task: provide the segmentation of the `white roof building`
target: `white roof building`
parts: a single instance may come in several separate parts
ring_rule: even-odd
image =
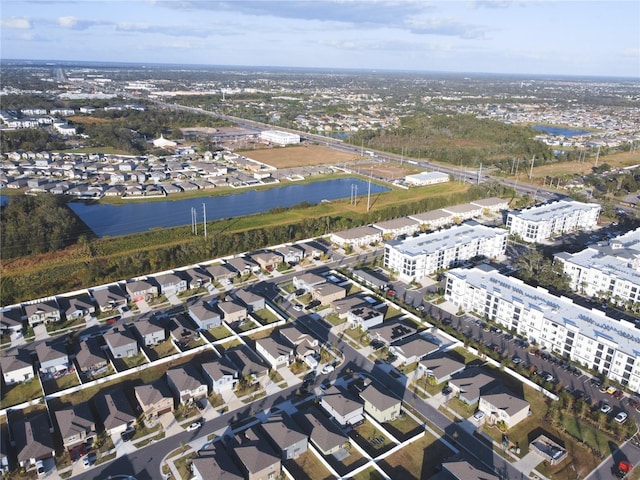
[[[389,269],[398,272],[399,279],[405,281],[417,281],[434,272],[454,266],[461,262],[481,255],[492,258],[498,257],[504,254],[508,235],[506,231],[498,228],[489,227],[472,222],[452,227],[448,229],[421,235],[403,240],[393,240],[385,243],[384,266]]]
[[[586,308],[573,303],[570,299],[553,295],[541,287],[532,287],[517,279],[504,276],[488,265],[482,265],[469,269],[455,269],[446,273],[445,298],[463,310],[474,312],[500,324],[506,329],[513,330],[553,352],[567,356],[572,360],[603,374],[636,392],[640,392],[640,330],[631,322],[608,317],[602,311]]]
[[[419,186],[423,186],[436,184],[449,182],[450,180],[449,174],[444,173],[440,172],[421,172],[421,173],[409,175],[405,177],[405,182],[411,185]]]
[[[265,141],[272,143],[275,143],[279,145],[283,145],[296,144],[300,143],[300,137],[299,135],[287,132],[274,130],[267,130],[260,133],[260,138]]]

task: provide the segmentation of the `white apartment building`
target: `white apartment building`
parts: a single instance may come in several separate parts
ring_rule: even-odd
[[[640,331],[633,323],[608,317],[600,310],[586,308],[573,303],[570,299],[553,295],[541,287],[532,287],[517,279],[504,276],[488,265],[481,265],[470,269],[455,269],[446,273],[445,297],[459,308],[497,322],[506,329],[516,332],[556,353],[604,374],[635,392],[640,392]]]
[[[281,145],[298,144],[300,143],[300,137],[299,135],[287,132],[274,130],[268,130],[260,132],[260,137],[262,140]]]
[[[600,204],[561,200],[559,201],[509,213],[507,217],[506,226],[510,234],[519,235],[524,241],[533,242],[539,242],[554,235],[581,229],[589,229],[596,226],[601,208]]]
[[[573,254],[564,252],[554,255],[563,265],[564,273],[570,277],[572,289],[586,296],[603,296],[617,304],[624,304],[630,302],[640,303],[640,228],[610,240],[607,244],[590,246],[580,252]]]
[[[385,267],[398,273],[399,279],[408,282],[417,281],[434,272],[455,266],[461,262],[479,256],[494,258],[504,255],[507,243],[508,233],[502,229],[482,225],[475,222],[469,222],[451,228],[401,240],[389,241],[385,243],[384,263]]]

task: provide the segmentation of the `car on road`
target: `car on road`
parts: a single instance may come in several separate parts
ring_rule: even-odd
[[[610,412],[611,412],[612,408],[608,403],[603,403],[600,409],[600,412],[607,414]]]
[[[544,380],[547,382],[554,382],[555,378],[552,374],[547,374],[546,376],[545,374]]]
[[[293,307],[295,311],[302,311],[302,306],[298,304],[295,304]]]
[[[335,369],[333,365],[328,364],[323,367],[321,371],[322,374],[328,374],[334,371]]]
[[[479,422],[480,421],[485,417],[485,413],[479,410],[475,412],[473,416],[474,419]]]
[[[200,422],[194,422],[188,426],[186,430],[189,432],[192,432],[198,430],[200,427],[201,429],[202,423]]]
[[[622,424],[627,421],[628,415],[626,412],[619,412],[614,418],[614,419],[617,423]]]
[[[86,457],[83,457],[83,467],[86,469],[90,467],[91,466],[91,462],[88,456],[84,456]]]

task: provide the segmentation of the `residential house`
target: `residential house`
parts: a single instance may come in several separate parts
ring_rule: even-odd
[[[230,442],[231,450],[238,460],[247,480],[275,480],[281,476],[281,461],[280,457],[270,445],[263,436],[260,435],[255,427],[251,427],[246,430],[237,434]]]
[[[500,385],[496,378],[485,373],[478,367],[473,369],[468,369],[454,376],[450,379],[448,384],[451,388],[454,394],[462,401],[469,405],[473,405],[479,401],[480,396],[494,392]]]
[[[314,336],[308,333],[301,331],[299,327],[295,324],[289,324],[279,329],[279,336],[294,345],[295,354],[297,358],[304,360],[307,356],[316,354],[318,349],[319,342]]]
[[[128,297],[118,284],[113,284],[106,287],[97,289],[91,290],[93,297],[101,312],[108,312],[126,306],[128,302]]]
[[[334,313],[335,313],[342,319],[347,318],[348,312],[354,308],[364,305],[369,303],[361,296],[359,295],[352,295],[333,302],[331,306]]]
[[[111,353],[114,358],[133,357],[139,353],[138,343],[134,335],[127,329],[113,331],[103,334],[103,337]]]
[[[530,404],[525,400],[517,397],[509,393],[502,392],[493,394],[481,395],[478,406],[478,410],[483,411],[487,416],[487,422],[492,423],[503,422],[508,430],[528,417]]]
[[[144,300],[148,301],[158,296],[159,292],[158,286],[154,284],[147,280],[138,280],[136,281],[130,281],[126,283],[126,287],[127,293],[131,299],[135,302],[139,301]]]
[[[401,407],[401,400],[390,394],[388,389],[383,390],[375,382],[370,384],[359,394],[364,402],[364,411],[372,417],[378,422],[383,423],[392,421],[400,415]]]
[[[479,205],[468,203],[445,207],[442,210],[453,215],[455,220],[462,221],[469,220],[475,217],[480,217],[483,213],[483,207],[479,206]]]
[[[159,286],[160,293],[166,296],[183,292],[188,289],[188,284],[186,276],[179,271],[155,276],[154,278]]]
[[[311,292],[312,298],[321,302],[322,305],[329,305],[337,300],[341,299],[346,297],[346,289],[340,286],[333,283],[323,283],[325,284],[318,285],[314,287]]]
[[[271,336],[256,340],[256,351],[265,358],[272,368],[277,369],[281,367],[286,366],[292,361],[294,353],[294,346],[284,338],[276,336]]]
[[[292,280],[293,285],[296,289],[300,289],[309,292],[315,287],[326,282],[326,278],[311,272],[306,272],[299,276],[294,276]]]
[[[226,391],[231,391],[235,389],[239,378],[237,369],[230,361],[224,358],[201,364],[204,375],[204,377],[213,392],[217,394],[221,394]]]
[[[308,434],[313,445],[324,455],[331,455],[337,453],[349,440],[342,430],[314,406],[304,411],[301,411],[293,415],[294,419],[304,432]]]
[[[280,453],[283,461],[294,459],[307,451],[308,445],[308,435],[304,433],[300,427],[285,413],[270,417],[266,422],[261,424],[261,427],[272,444]]]
[[[386,290],[390,282],[390,278],[386,275],[378,271],[375,271],[368,268],[364,268],[362,269],[354,269],[352,273],[354,279],[363,284],[374,289]]]
[[[188,284],[188,288],[193,289],[201,288],[202,287],[206,287],[211,284],[212,277],[208,272],[200,267],[196,267],[194,268],[190,268],[181,272],[186,278]]]
[[[116,388],[100,395],[93,397],[95,409],[100,416],[105,430],[108,435],[115,435],[120,434],[134,427],[136,419],[135,413],[124,392],[121,388]]]
[[[230,349],[225,352],[225,356],[229,359],[236,368],[240,377],[245,377],[249,376],[256,380],[268,373],[269,368],[260,357],[247,346],[243,346],[231,349]]]
[[[58,340],[48,343],[47,341],[43,341],[37,344],[35,349],[40,363],[39,371],[45,374],[53,374],[65,371],[69,368],[69,357],[64,343]]]
[[[201,337],[195,325],[189,316],[181,313],[171,317],[168,322],[167,327],[172,338],[179,348],[187,348],[192,342],[196,341]]]
[[[83,444],[93,444],[96,429],[95,420],[88,403],[81,403],[54,412],[59,431],[61,435],[64,447],[69,450]]]
[[[64,317],[68,320],[86,317],[95,313],[96,309],[95,305],[88,294],[75,297],[59,297],[58,300],[60,307],[64,314]]]
[[[207,383],[194,365],[186,364],[178,368],[170,369],[166,372],[168,383],[179,403],[184,404],[192,403],[207,395]]]
[[[241,275],[252,273],[258,273],[260,270],[260,266],[254,261],[250,258],[245,256],[239,256],[226,260],[226,263],[234,269]]]
[[[230,281],[234,278],[238,276],[238,271],[233,267],[230,264],[224,263],[220,264],[215,264],[206,266],[205,269],[208,274],[218,282],[225,282]]]
[[[53,457],[55,453],[54,441],[50,429],[49,419],[47,413],[41,413],[28,418],[17,418],[9,423],[11,431],[11,438],[17,453],[17,459],[20,466],[26,468],[31,465],[35,465],[38,460],[44,460]],[[16,413],[16,417],[23,415]]]
[[[151,346],[156,345],[166,340],[166,330],[164,325],[161,320],[154,316],[139,319],[133,324],[137,332],[143,346]]]
[[[441,340],[434,335],[416,334],[399,341],[393,343],[389,348],[390,352],[396,356],[403,364],[410,364],[420,360],[426,356],[436,352],[440,349],[441,344]]]
[[[465,364],[461,361],[455,359],[449,355],[444,353],[436,353],[425,358],[419,362],[418,369],[420,372],[428,377],[432,377],[437,384],[447,381],[454,375],[462,372],[465,368]]]
[[[363,226],[332,233],[330,237],[331,242],[339,246],[358,247],[374,244],[382,241],[382,231],[371,226]]]
[[[375,223],[371,226],[378,229],[382,232],[383,238],[387,239],[396,238],[403,235],[412,235],[417,232],[420,228],[419,222],[408,217],[401,217]]]
[[[260,267],[262,269],[270,272],[276,269],[283,261],[283,256],[275,252],[269,251],[265,251],[267,252],[262,252],[251,255],[251,259],[257,263]]]
[[[134,387],[134,394],[143,413],[147,419],[154,419],[166,413],[172,412],[174,407],[174,399],[170,388],[164,380],[160,379],[150,384],[140,385]]]
[[[21,331],[23,327],[21,306],[16,306],[14,307],[0,310],[0,331],[9,333]]]
[[[354,307],[349,311],[347,313],[347,318],[352,328],[361,327],[367,331],[368,329],[382,324],[384,319],[384,314],[380,310],[372,309],[367,303],[363,303],[358,306]]]
[[[224,302],[218,302],[217,305],[218,309],[222,312],[223,316],[223,320],[229,325],[246,320],[247,316],[247,309],[242,305],[234,301],[226,301]]]
[[[18,348],[11,349],[0,352],[0,368],[2,371],[4,381],[6,385],[11,385],[17,383],[29,381],[34,378],[34,373],[33,362],[29,350]]]
[[[321,399],[320,404],[329,415],[341,426],[352,425],[356,424],[364,420],[364,405],[354,399],[345,391],[341,390],[335,386],[330,386],[325,392]]]
[[[243,304],[247,307],[247,311],[250,312],[258,311],[265,308],[265,298],[261,296],[256,294],[250,290],[246,288],[242,288],[235,291],[235,297]]]
[[[198,327],[199,329],[208,330],[220,326],[222,322],[220,313],[213,304],[213,300],[208,300],[204,299],[198,301],[189,307],[189,315]]]
[[[3,423],[5,424],[0,425],[0,475],[7,475],[9,471],[10,467],[9,462],[9,451],[10,437],[7,423]]]
[[[55,299],[51,299],[35,303],[24,305],[24,309],[29,326],[33,326],[44,323],[56,322],[61,320],[61,311]]]
[[[388,321],[371,328],[368,331],[372,340],[376,340],[382,342],[387,346],[395,342],[399,342],[417,333],[417,330],[414,325],[401,319],[393,319],[395,320]]]
[[[483,210],[483,212],[490,213],[497,213],[509,209],[509,201],[496,197],[487,198],[476,200],[469,202],[472,205],[480,206]]]
[[[214,443],[206,444],[199,452],[198,457],[194,458],[191,463],[196,480],[246,480],[244,476],[229,454],[219,441]]]
[[[310,241],[308,242],[298,243],[294,246],[303,251],[304,258],[309,258],[318,259],[324,254],[326,254],[328,250],[327,247],[315,241]]]
[[[107,368],[108,362],[103,350],[95,338],[88,338],[84,341],[80,341],[78,347],[75,358],[78,369],[83,375],[94,375]]]
[[[288,246],[283,246],[275,249],[275,252],[282,256],[284,262],[293,265],[297,264],[304,258],[305,252],[300,248],[296,245],[292,245]]]

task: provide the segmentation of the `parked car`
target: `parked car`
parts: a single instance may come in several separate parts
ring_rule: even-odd
[[[477,421],[481,421],[485,416],[484,412],[483,412],[479,410],[474,413],[473,418]]]
[[[627,421],[628,415],[626,412],[619,412],[614,418],[614,419],[617,423],[622,424]]]
[[[334,371],[335,369],[333,365],[328,364],[323,367],[321,371],[322,374],[328,374]]]
[[[516,356],[514,356],[512,360],[515,365],[522,363],[522,359],[520,357]]]
[[[42,460],[38,460],[36,463],[36,469],[37,475],[38,477],[42,477],[46,475],[46,472],[43,461]]]
[[[601,412],[605,414],[608,414],[610,411],[611,413],[612,408],[609,404],[605,403],[603,403],[600,409]]]
[[[188,426],[186,430],[189,432],[192,432],[198,430],[200,427],[201,429],[202,423],[200,422],[194,422]]]
[[[86,457],[83,457],[83,467],[86,469],[90,467],[91,466],[91,462],[88,456],[84,456]]]
[[[624,396],[624,394],[622,390],[617,390],[613,393],[613,397],[619,400],[620,399]]]

